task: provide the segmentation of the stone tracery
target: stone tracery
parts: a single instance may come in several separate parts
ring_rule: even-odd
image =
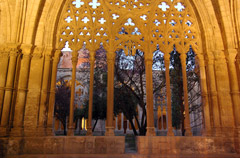
[[[182,70],[184,75],[184,96],[186,104],[184,108],[188,111],[187,87],[186,68],[185,62],[186,60],[186,54],[190,47],[198,54],[201,49],[200,36],[198,27],[195,16],[190,7],[187,6],[188,1],[176,1],[172,0],[164,1],[156,1],[118,0],[115,1],[111,0],[106,1],[100,0],[92,0],[94,1],[87,0],[83,1],[75,0],[68,0],[60,18],[60,24],[58,29],[57,42],[59,49],[62,49],[66,42],[68,42],[69,46],[73,51],[72,56],[78,56],[77,51],[83,47],[86,47],[90,52],[90,94],[89,98],[90,102],[89,107],[90,107],[89,114],[91,120],[93,75],[94,68],[95,52],[100,45],[104,46],[108,53],[108,68],[113,67],[113,62],[109,62],[113,59],[114,53],[117,49],[123,49],[126,55],[135,55],[136,50],[138,49],[145,52],[146,68],[147,69],[146,76],[147,81],[151,84],[146,84],[148,101],[147,105],[151,107],[147,109],[152,113],[152,81],[152,72],[151,68],[153,53],[157,47],[165,54],[164,60],[165,58],[166,67],[169,67],[169,54],[175,46],[181,54],[181,60],[184,65]],[[166,70],[167,89],[168,97],[168,108],[171,108],[170,104],[171,100],[169,76],[169,70]],[[108,72],[109,79],[108,84],[109,91],[113,91],[112,87],[113,83],[113,68],[112,72]],[[190,130],[186,131],[191,135],[189,118],[187,111],[186,120],[186,127]],[[171,112],[168,117],[168,124],[171,125]],[[113,100],[112,95],[109,95],[108,100]],[[74,66],[73,73],[74,78],[76,71]],[[89,123],[87,128],[91,129],[91,123]],[[152,122],[148,122],[149,126],[153,126]],[[107,107],[113,107],[112,101],[110,106]],[[168,134],[172,136],[172,131]],[[171,131],[171,127],[170,126],[168,131]],[[110,120],[109,124],[112,124]]]

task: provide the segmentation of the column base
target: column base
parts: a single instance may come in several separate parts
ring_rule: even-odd
[[[34,137],[38,136],[38,129],[35,127],[26,127],[28,128],[24,127],[24,136],[27,137]]]
[[[46,130],[46,135],[49,136],[55,136],[55,133],[52,127],[47,127]]]
[[[168,129],[167,134],[167,136],[174,136],[173,129]]]
[[[209,136],[213,136],[214,134],[215,133],[211,130],[202,129],[201,133],[202,135],[203,136],[207,136],[205,137]]]
[[[74,136],[74,128],[73,127],[69,127],[67,132],[67,136]]]
[[[114,127],[106,127],[105,137],[106,136],[115,136],[114,131]]]
[[[86,136],[92,136],[93,135],[92,130],[92,129],[93,128],[89,127],[88,126]]]
[[[37,132],[37,136],[47,136],[46,128],[42,127],[38,127]]]
[[[235,135],[235,128],[231,127],[227,128],[228,127],[224,127],[222,128],[221,129],[221,134],[220,132],[221,137],[234,137]]]
[[[0,130],[0,137],[5,137],[9,136],[9,128],[7,127],[2,127],[1,125]]]
[[[24,135],[24,128],[20,127],[14,127],[16,128],[12,128],[10,134],[10,136],[15,137],[23,137]]]
[[[147,136],[156,136],[155,129],[154,127],[147,127],[146,137]]]
[[[191,128],[186,128],[185,131],[185,136],[192,136],[193,135],[191,131]]]

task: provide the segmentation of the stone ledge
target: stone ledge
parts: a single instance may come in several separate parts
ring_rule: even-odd
[[[239,138],[233,138],[211,137],[181,137],[175,136],[171,137],[151,136],[148,137],[140,136],[138,137],[137,138],[137,143],[138,153],[141,154],[150,154],[154,155],[159,154],[234,154],[239,153],[239,142],[240,142]]]
[[[9,155],[7,156],[13,155],[34,154],[32,155],[39,154],[123,154],[125,150],[125,137],[121,136],[113,136],[109,137],[103,136],[88,136],[80,137],[76,136],[72,137],[66,136],[51,136],[49,137],[36,137],[14,138],[9,138],[7,144],[5,139],[0,138],[0,142],[3,141],[6,143],[1,145],[7,150],[3,151],[0,151],[0,155]]]

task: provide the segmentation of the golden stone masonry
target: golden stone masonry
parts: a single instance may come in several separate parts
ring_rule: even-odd
[[[137,151],[139,155],[184,154],[229,154],[233,157],[240,157],[240,52],[240,0],[0,0],[0,157],[8,157],[20,155],[67,154],[124,154],[125,146],[125,136],[115,136],[114,129],[114,75],[115,51],[123,49],[127,56],[134,56],[137,49],[143,51],[145,60],[147,131],[146,136],[137,136]],[[88,50],[90,67],[89,92],[89,106],[87,126],[87,136],[74,136],[74,114],[75,84],[71,86],[70,110],[67,136],[55,136],[53,128],[55,96],[58,64],[62,55],[61,51],[67,43],[72,51],[72,72],[71,79],[72,83],[76,83],[76,78],[78,59],[78,51],[83,48]],[[157,46],[164,55],[166,85],[167,109],[171,109],[171,91],[169,71],[170,54],[174,46],[180,54],[180,59],[182,66],[182,72],[184,95],[185,118],[184,123],[186,132],[185,137],[174,136],[171,111],[167,114],[167,137],[156,136],[154,122],[153,69],[153,54]],[[107,56],[107,114],[105,136],[93,136],[92,125],[94,71],[95,55],[101,45],[105,48]],[[194,50],[199,67],[204,126],[202,131],[202,135],[198,137],[193,136],[190,123],[186,65],[186,55],[190,47]]]

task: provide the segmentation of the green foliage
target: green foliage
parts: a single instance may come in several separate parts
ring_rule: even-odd
[[[171,97],[172,95],[172,123],[173,127],[178,128],[176,129],[182,128],[183,135],[184,133],[184,95],[183,88],[182,69],[180,55],[176,50],[175,47],[174,50],[169,54],[171,54],[170,59],[171,64],[170,69],[170,75],[172,90]],[[186,62],[186,68],[188,80],[188,93],[192,91],[196,86],[200,86],[199,81],[199,76],[196,71],[195,73],[196,68],[195,61],[195,55],[192,49],[190,48],[189,52],[187,53]],[[197,100],[200,96],[200,89],[199,87],[198,91],[194,92],[194,96],[190,95],[189,96],[189,105],[192,105],[196,99]],[[200,106],[202,105],[193,105],[193,109],[189,112],[194,111],[195,108]]]
[[[171,88],[172,92],[171,91],[172,101],[172,126],[177,128],[178,129],[179,129],[181,124],[182,124],[183,119],[181,118],[185,117],[183,115],[183,111],[182,111],[184,107],[183,106],[183,88],[182,71],[182,67],[181,65],[180,54],[175,50],[171,52],[170,60],[171,64],[170,70],[170,74],[171,86],[174,88]]]

